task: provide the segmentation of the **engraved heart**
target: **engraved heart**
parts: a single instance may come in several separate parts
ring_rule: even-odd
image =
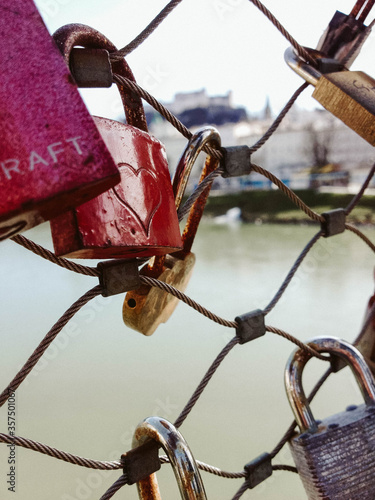
[[[121,176],[121,182],[116,186],[112,190],[117,200],[133,214],[140,224],[148,237],[150,230],[152,220],[162,201],[162,196],[158,182],[154,174],[145,168],[134,169],[131,165],[121,162],[118,166]]]

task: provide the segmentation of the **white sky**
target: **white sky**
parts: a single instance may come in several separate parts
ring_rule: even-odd
[[[126,58],[139,84],[160,100],[169,102],[176,92],[196,90],[205,87],[210,95],[222,94],[232,89],[234,104],[245,106],[250,113],[262,109],[269,95],[274,113],[279,111],[302,81],[284,62],[284,52],[289,44],[258,9],[248,0],[184,0],[146,41]],[[169,1],[163,0],[35,0],[51,33],[64,24],[77,22],[89,25],[101,31],[120,48],[132,40]],[[349,14],[356,0],[309,0],[264,0],[264,3],[297,40],[302,45],[314,47],[337,8]],[[111,118],[117,118],[122,108],[115,89],[89,90],[82,92],[92,113]],[[375,76],[375,34],[371,34],[352,68]],[[312,92],[310,87],[298,101],[300,107],[315,108],[317,103],[310,97]],[[375,7],[366,22],[370,22],[375,16]]]

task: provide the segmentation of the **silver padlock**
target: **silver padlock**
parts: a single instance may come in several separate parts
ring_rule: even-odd
[[[318,337],[307,344],[320,353],[328,353],[344,360],[350,367],[357,381],[365,401],[364,405],[348,407],[347,411],[327,418],[318,423],[314,419],[301,383],[303,369],[306,363],[312,356],[300,348],[292,354],[286,366],[285,379],[286,390],[300,433],[294,436],[289,443],[293,458],[307,494],[309,500],[374,500],[375,496],[375,381],[370,370],[359,351],[347,342],[334,337]]]
[[[151,439],[157,441],[167,454],[170,462],[173,468],[181,496],[182,500],[207,500],[202,480],[195,460],[186,442],[180,432],[166,419],[154,416],[146,419],[138,425],[135,431],[133,439],[133,446],[136,447],[141,445]],[[145,479],[140,480],[137,484],[140,499],[147,500],[161,500],[161,498],[155,472]]]

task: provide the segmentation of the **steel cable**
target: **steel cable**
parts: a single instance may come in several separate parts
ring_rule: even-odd
[[[216,358],[204,376],[202,380],[196,389],[186,405],[176,420],[174,424],[176,428],[180,427],[190,413],[202,393],[216,371],[222,362],[235,345],[237,345],[239,341],[237,337],[234,337],[222,350]]]
[[[11,240],[37,255],[59,266],[74,272],[85,275],[94,277],[98,277],[99,273],[97,269],[92,267],[86,266],[81,265],[70,261],[64,258],[58,257],[52,252],[48,250],[40,245],[25,237],[21,235],[18,235],[11,238]]]
[[[210,311],[176,288],[162,281],[150,277],[144,276],[140,276],[141,283],[151,286],[156,287],[166,292],[171,294],[194,309],[201,314],[213,321],[223,326],[231,328],[236,328],[237,324],[235,321],[230,321],[220,317]]]
[[[293,265],[279,289],[274,297],[264,310],[264,313],[267,314],[273,309],[281,298],[283,294],[292,280],[295,274],[305,258],[315,244],[320,238],[324,234],[320,230],[308,243],[302,251]]]
[[[357,228],[351,224],[347,223],[346,222],[345,227],[346,229],[354,233],[355,234],[366,243],[373,252],[375,252],[375,244],[371,242],[372,241]]]
[[[0,395],[0,408],[7,400],[10,393],[15,391],[21,384],[32,370],[47,349],[63,328],[80,309],[92,299],[100,294],[101,294],[102,288],[98,285],[87,292],[69,307],[68,309],[54,325],[46,335],[18,373]]]
[[[282,121],[290,110],[293,105],[297,99],[301,94],[309,85],[306,81],[297,89],[282,110],[266,132],[250,149],[250,154],[252,154],[259,150],[275,132]]]
[[[156,29],[174,9],[176,6],[182,2],[182,0],[171,0],[167,5],[151,22],[136,38],[124,47],[115,52],[110,54],[110,58],[112,61],[116,61],[120,60],[134,50],[146,40]]]
[[[12,444],[44,454],[71,464],[98,470],[115,470],[123,468],[121,462],[117,461],[109,462],[111,461],[101,461],[88,459],[68,453],[35,441],[17,436],[10,436],[6,434],[0,433],[0,442],[3,443]]]
[[[126,474],[123,474],[107,491],[100,499],[101,500],[109,500],[113,497],[115,493],[121,489],[122,487],[128,483],[128,480]]]
[[[251,2],[267,17],[278,30],[291,44],[296,50],[299,55],[308,62],[314,66],[316,64],[314,59],[304,47],[299,44],[283,26],[273,14],[258,0],[248,0]]]

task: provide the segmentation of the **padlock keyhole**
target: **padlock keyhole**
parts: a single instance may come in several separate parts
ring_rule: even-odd
[[[137,303],[135,299],[133,298],[132,298],[128,300],[127,303],[130,308],[134,309],[136,307]]]

